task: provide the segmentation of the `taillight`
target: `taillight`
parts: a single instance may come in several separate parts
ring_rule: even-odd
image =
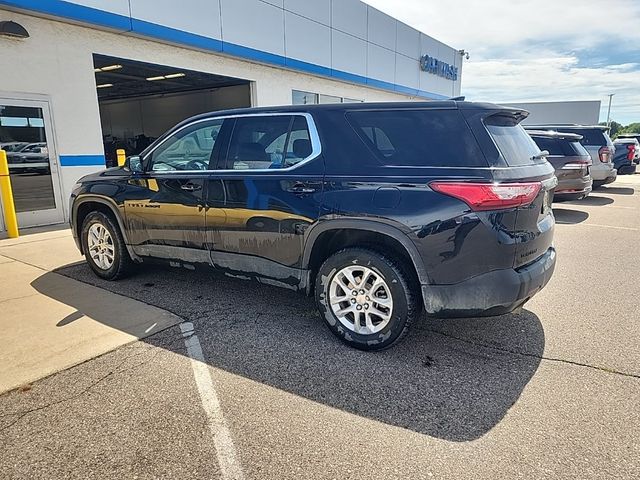
[[[585,169],[592,164],[591,160],[585,161],[587,160],[582,160],[584,161],[575,161],[569,162],[563,165],[562,168],[564,170],[580,170]]]
[[[600,161],[604,163],[608,163],[611,161],[612,153],[609,147],[608,146],[604,146],[599,149],[598,153]]]
[[[537,182],[523,183],[482,183],[460,182],[433,182],[429,184],[432,189],[436,191],[459,199],[465,202],[473,211],[481,211],[511,208],[530,204],[537,196],[541,188],[541,183]]]
[[[631,144],[627,144],[627,149],[628,151],[626,156],[627,160],[628,160],[632,161],[635,157],[635,145]]]

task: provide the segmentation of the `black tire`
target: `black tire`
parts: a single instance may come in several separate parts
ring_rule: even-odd
[[[605,185],[605,181],[593,181],[592,187],[593,189],[597,189]]]
[[[318,309],[330,330],[341,340],[350,346],[361,350],[374,351],[386,349],[404,337],[408,331],[410,326],[419,316],[421,312],[421,305],[419,289],[412,282],[400,264],[372,249],[366,248],[347,248],[336,253],[330,257],[323,263],[318,272],[315,284],[315,296]],[[393,302],[390,321],[380,331],[370,334],[361,334],[346,326],[340,321],[329,304],[330,289],[331,283],[337,273],[344,268],[355,266],[367,267],[382,278],[388,286]]]
[[[84,219],[81,231],[81,240],[84,254],[87,262],[95,274],[99,277],[108,280],[116,280],[124,277],[130,273],[133,267],[133,263],[126,248],[125,243],[119,228],[111,217],[99,211],[92,211]],[[113,242],[114,252],[113,264],[107,269],[103,269],[94,261],[89,252],[88,240],[89,230],[93,224],[101,224],[109,233]]]

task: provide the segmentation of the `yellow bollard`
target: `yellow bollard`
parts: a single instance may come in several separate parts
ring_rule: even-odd
[[[6,153],[4,150],[0,150],[0,195],[4,209],[4,215],[8,236],[11,238],[18,238],[19,236],[18,226],[9,172],[8,163]]]
[[[116,151],[118,167],[119,166],[121,167],[125,165],[126,157],[126,153],[124,149],[118,149]]]

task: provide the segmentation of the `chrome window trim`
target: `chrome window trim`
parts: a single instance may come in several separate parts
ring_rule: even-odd
[[[168,136],[156,145],[142,158],[142,163],[152,156],[153,152],[167,141],[175,134],[194,125],[210,121],[250,117],[285,116],[303,116],[306,120],[312,146],[312,150],[311,154],[294,165],[285,168],[271,169],[226,169],[212,170],[208,169],[204,170],[182,170],[162,171],[144,170],[146,174],[162,175],[171,174],[189,174],[233,173],[237,174],[275,172],[290,172],[320,156],[322,149],[320,140],[316,125],[312,115],[305,112],[274,112],[270,113],[256,113],[214,116],[200,119],[184,125]]]

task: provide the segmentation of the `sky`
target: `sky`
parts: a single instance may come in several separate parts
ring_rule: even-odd
[[[600,120],[606,121],[609,94],[614,93],[610,117],[621,124],[640,122],[640,0],[373,0],[364,0],[370,5],[457,49],[469,51],[470,59],[465,61],[462,71],[462,94],[469,100],[501,102],[513,101],[602,100]]]

